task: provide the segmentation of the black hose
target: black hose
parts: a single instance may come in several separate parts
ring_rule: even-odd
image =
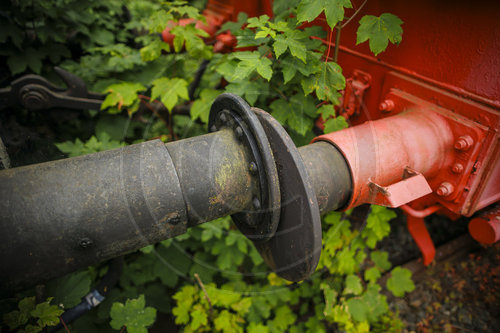
[[[201,79],[208,66],[209,60],[203,60],[203,61],[200,65],[195,75],[194,79],[191,83],[189,87],[189,98],[191,101],[195,99],[195,92],[201,81]]]
[[[60,322],[56,327],[51,328],[49,332],[56,332],[62,328],[80,317],[101,303],[109,292],[117,283],[121,275],[124,261],[122,257],[111,259],[108,271],[97,286],[86,295],[82,299],[81,303],[80,303],[74,307],[67,310],[60,316]]]

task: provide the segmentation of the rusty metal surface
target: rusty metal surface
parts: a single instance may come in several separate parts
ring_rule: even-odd
[[[63,274],[137,249],[150,244],[184,233],[186,229],[187,214],[180,185],[171,159],[163,143],[157,140],[103,152],[72,158],[0,171],[0,292],[4,294],[38,283]]]
[[[259,109],[253,108],[261,123],[269,139],[278,171],[281,197],[281,210],[279,223],[275,236],[266,242],[256,242],[255,244],[265,261],[278,275],[290,281],[301,281],[313,273],[318,263],[321,251],[321,223],[319,209],[313,187],[299,152],[283,127],[269,114]]]
[[[252,188],[252,203],[244,210],[231,216],[236,225],[245,236],[254,241],[265,241],[271,238],[276,230],[280,216],[280,191],[279,180],[273,155],[267,135],[258,119],[249,106],[241,97],[228,93],[223,93],[217,97],[211,107],[209,118],[209,131],[212,132],[227,128],[233,130],[239,140],[248,150],[251,159],[246,161],[246,167],[258,182],[257,186]]]
[[[252,203],[252,194],[258,186],[258,182],[253,177],[248,167],[251,159],[247,150],[236,137],[232,129],[225,129],[218,132],[169,143],[166,145],[175,166],[175,171],[179,178],[186,206],[188,219],[188,226],[194,226],[221,217],[237,213],[247,209]]]

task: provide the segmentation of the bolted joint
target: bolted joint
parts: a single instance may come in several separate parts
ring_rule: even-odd
[[[466,151],[470,148],[471,148],[474,143],[474,140],[468,135],[463,135],[465,136],[460,136],[454,145],[454,148],[461,151]]]
[[[452,167],[451,169],[453,173],[459,174],[463,172],[464,168],[464,166],[460,163],[455,163]]]
[[[394,109],[395,105],[394,101],[390,99],[387,99],[385,100],[379,104],[379,110],[383,112],[390,112]]]
[[[444,183],[441,183],[436,191],[437,196],[441,196],[445,197],[451,195],[454,191],[454,187],[451,183],[447,182],[442,182]]]

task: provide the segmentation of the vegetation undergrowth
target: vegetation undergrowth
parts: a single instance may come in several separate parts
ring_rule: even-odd
[[[349,0],[274,1],[274,17],[263,16],[250,18],[241,13],[237,22],[226,23],[220,31],[230,31],[236,37],[239,50],[228,54],[213,53],[213,46],[204,42],[208,35],[191,24],[171,28],[175,38],[171,47],[158,37],[168,22],[186,18],[203,19],[199,11],[204,1],[187,2],[177,1],[163,3],[157,0],[97,1],[78,1],[74,0],[40,1],[17,0],[2,8],[0,41],[3,45],[0,55],[6,64],[0,72],[3,83],[25,73],[37,73],[57,81],[51,66],[59,65],[84,79],[90,90],[107,93],[100,112],[84,111],[65,122],[53,123],[39,115],[28,115],[22,110],[16,111],[29,121],[47,122],[54,146],[69,157],[101,151],[153,139],[160,139],[167,142],[205,133],[210,105],[219,94],[226,91],[242,96],[249,104],[269,111],[287,130],[298,145],[307,144],[313,137],[314,120],[320,116],[326,119],[324,133],[342,129],[349,126],[344,118],[336,115],[334,108],[346,83],[341,67],[323,56],[328,51],[320,40],[328,37],[326,32],[317,26],[302,28],[304,24],[323,14],[330,29],[346,23],[343,9],[353,7]],[[102,304],[66,328],[72,332],[101,332],[111,331],[146,332],[159,316],[171,314],[178,328],[186,332],[218,331],[225,332],[325,332],[330,328],[350,332],[399,331],[402,324],[390,310],[382,291],[385,287],[398,297],[414,289],[409,270],[391,266],[386,252],[377,250],[377,243],[390,233],[389,220],[395,217],[395,212],[375,205],[361,228],[352,228],[349,213],[332,212],[323,218],[323,247],[319,265],[315,273],[306,281],[291,284],[269,271],[252,243],[238,231],[227,217],[192,228],[185,234],[147,247],[126,256],[124,269],[118,286],[111,290]],[[107,263],[67,275],[0,302],[4,323],[11,331],[37,332],[59,323],[59,317],[64,310],[76,306],[107,271]],[[367,15],[359,19],[357,43],[367,42],[374,54],[381,53],[391,43],[398,44],[402,39],[401,19],[385,12],[379,17]],[[190,93],[189,89],[198,67],[208,61],[207,69],[197,89]],[[385,286],[377,282],[385,272],[391,273]]]

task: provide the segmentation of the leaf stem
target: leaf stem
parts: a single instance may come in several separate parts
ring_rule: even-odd
[[[197,281],[204,293],[206,299],[209,305],[210,309],[210,317],[212,317],[213,311],[212,304],[205,287],[200,278],[198,274],[196,273],[195,272],[194,277],[195,277]]]
[[[343,28],[358,14],[367,2],[369,0],[365,0],[361,5],[349,19],[343,24],[342,24],[341,28]]]

